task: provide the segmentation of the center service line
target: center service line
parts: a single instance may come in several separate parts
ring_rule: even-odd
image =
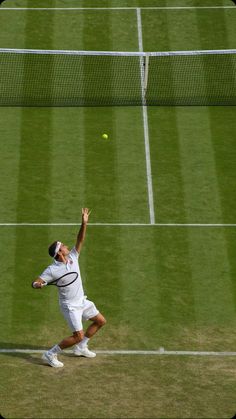
[[[155,215],[153,197],[152,175],[151,170],[150,146],[149,139],[149,131],[148,120],[147,107],[145,103],[144,85],[143,76],[143,57],[140,57],[140,74],[142,86],[143,103],[142,107],[143,119],[144,137],[145,143],[146,168],[147,174],[148,199],[149,203],[150,222],[151,226],[155,224]],[[137,19],[138,37],[139,48],[139,52],[143,52],[143,44],[142,27],[141,12],[139,7],[136,10]]]

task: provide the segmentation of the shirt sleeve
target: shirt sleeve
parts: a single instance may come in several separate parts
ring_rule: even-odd
[[[39,277],[44,281],[47,283],[51,282],[53,279],[52,273],[50,267],[47,267],[42,273]]]
[[[76,259],[77,260],[78,259],[80,254],[78,253],[75,247],[73,247],[73,248],[70,252],[70,256],[72,259]]]

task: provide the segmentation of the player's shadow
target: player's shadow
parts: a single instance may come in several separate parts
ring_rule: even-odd
[[[14,358],[18,358],[23,359],[27,362],[34,364],[42,365],[46,365],[47,366],[43,361],[41,356],[42,354],[33,353],[34,350],[40,350],[45,351],[49,348],[47,347],[39,347],[35,345],[25,344],[8,343],[0,342],[0,350],[3,349],[7,351],[5,352],[0,352],[1,355],[10,356]],[[16,347],[16,345],[18,349],[27,350],[32,350],[32,354],[30,351],[28,352],[19,352],[15,351],[11,352],[11,351],[8,352],[7,350],[14,350]]]

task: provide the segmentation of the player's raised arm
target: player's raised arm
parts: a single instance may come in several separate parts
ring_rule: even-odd
[[[86,229],[90,213],[92,212],[87,208],[82,208],[82,221],[81,225],[77,238],[75,247],[78,253],[81,251],[82,245],[85,238],[86,233]]]

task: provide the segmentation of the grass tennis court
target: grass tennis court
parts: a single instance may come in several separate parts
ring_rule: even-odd
[[[231,418],[236,412],[235,383],[236,270],[235,251],[236,234],[235,107],[152,107],[147,109],[147,126],[145,126],[143,107],[57,108],[1,108],[0,113],[1,152],[0,157],[0,190],[1,336],[0,349],[21,349],[23,352],[1,352],[1,413],[4,418],[42,419],[47,418],[91,418],[210,419]],[[141,15],[142,42],[144,51],[163,51],[213,49],[234,49],[236,40],[236,6],[229,0],[41,0],[6,0],[0,9],[0,48],[51,49],[114,51],[140,51],[140,29],[137,9]],[[45,350],[69,334],[69,330],[59,311],[56,290],[52,286],[37,292],[29,286],[50,261],[47,255],[47,247],[56,238],[72,246],[81,220],[80,213],[83,206],[92,208],[85,245],[81,254],[80,264],[85,290],[107,319],[107,324],[91,343],[91,348],[100,352],[94,360],[73,358],[68,352],[61,356],[66,367],[59,371],[42,365],[40,350]],[[177,355],[150,354],[162,347]],[[147,351],[146,354],[115,354],[120,351]],[[181,355],[180,351],[193,351],[196,355]],[[105,132],[109,134],[109,141],[100,137]],[[151,173],[146,170],[150,163]]]

